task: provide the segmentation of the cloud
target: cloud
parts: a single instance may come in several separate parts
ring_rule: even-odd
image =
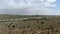
[[[34,6],[36,7],[32,6],[29,6],[31,7],[27,7],[18,9],[8,9],[0,10],[3,12],[0,12],[1,14],[5,13],[3,14],[11,14],[24,15],[57,15],[59,13],[53,9],[41,7]]]
[[[55,3],[57,1],[55,0],[47,0],[47,2],[51,3]]]
[[[46,7],[56,6],[54,3],[57,1],[55,0],[0,0],[0,8],[1,6],[0,10],[2,7],[3,9],[6,8],[12,8],[10,9],[14,8],[18,8],[28,6],[33,6],[42,5]]]
[[[20,14],[20,15],[25,15],[26,14],[26,15],[36,15],[37,13],[38,15],[51,15],[51,14],[57,14],[56,11],[53,9],[54,7],[58,6],[55,4],[56,0],[0,0],[0,13],[2,13],[2,14],[4,13],[4,14]],[[51,8],[50,8],[51,7]],[[52,7],[53,7],[53,8]]]

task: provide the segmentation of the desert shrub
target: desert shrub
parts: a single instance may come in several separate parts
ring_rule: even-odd
[[[24,34],[24,32],[21,33]]]
[[[54,31],[57,32],[58,32],[58,30]]]
[[[27,25],[27,28],[30,28],[30,25]]]
[[[59,22],[58,24],[60,24]]]
[[[10,24],[8,27],[10,28]]]
[[[41,24],[44,24],[44,22],[41,22]]]
[[[36,22],[39,23],[39,20]]]
[[[54,27],[51,25],[49,26],[52,32],[53,32]]]
[[[8,26],[9,29],[13,23],[10,23]]]
[[[36,34],[34,32],[31,34]]]
[[[39,33],[37,34],[41,34],[43,33]]]
[[[55,32],[58,32],[59,29],[56,29]]]
[[[33,31],[32,27],[30,30]]]
[[[51,34],[49,33],[51,29],[52,34],[53,33],[54,29],[54,27],[50,24],[48,28],[47,27],[47,31],[48,29],[47,34]]]
[[[15,25],[12,25],[12,28],[15,28]]]

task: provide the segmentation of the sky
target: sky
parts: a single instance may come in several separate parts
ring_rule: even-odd
[[[0,14],[11,14],[24,15],[60,15],[60,0],[0,0]]]

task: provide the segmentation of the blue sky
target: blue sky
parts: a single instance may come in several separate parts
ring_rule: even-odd
[[[60,15],[60,0],[0,0],[0,14],[13,14],[26,15]]]
[[[60,0],[57,0],[56,3],[57,4],[56,8],[59,12],[60,10]]]

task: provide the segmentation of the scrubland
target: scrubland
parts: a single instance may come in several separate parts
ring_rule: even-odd
[[[0,20],[2,19],[2,20],[6,19],[4,20],[9,19],[15,19],[26,18],[30,18],[31,17],[31,19],[18,20],[12,21],[0,21],[0,29],[0,34],[60,34],[60,16],[37,16],[39,15],[34,16],[25,16],[13,15],[0,15]],[[35,17],[43,17],[41,18],[33,18]]]

